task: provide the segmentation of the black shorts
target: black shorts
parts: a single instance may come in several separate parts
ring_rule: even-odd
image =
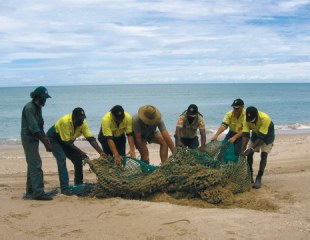
[[[113,140],[115,145],[118,152],[121,156],[125,156],[126,154],[126,138],[125,134],[123,134],[119,137],[113,137],[109,139],[111,139]],[[104,152],[108,155],[114,156],[108,144],[108,140],[109,138],[103,136],[104,137],[98,137],[98,141],[100,142]]]

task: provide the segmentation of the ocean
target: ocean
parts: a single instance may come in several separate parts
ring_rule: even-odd
[[[87,121],[93,134],[97,135],[100,128],[102,116],[115,105],[122,105],[124,109],[132,115],[136,114],[140,106],[148,104],[155,105],[161,112],[168,131],[173,134],[178,116],[192,103],[197,105],[206,122],[208,135],[212,135],[220,125],[226,112],[232,109],[231,105],[234,99],[239,98],[243,99],[246,106],[254,106],[270,115],[275,125],[277,133],[310,133],[310,83],[232,83],[228,84],[155,84],[133,85],[65,86],[48,86],[49,94],[53,97],[47,100],[43,113],[46,131],[62,116],[71,112],[76,107],[83,107],[87,117]],[[0,105],[0,144],[14,144],[20,142],[21,113],[24,106],[30,99],[30,93],[36,87],[2,87],[0,91],[1,100]]]

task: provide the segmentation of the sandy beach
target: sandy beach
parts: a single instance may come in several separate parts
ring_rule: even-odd
[[[0,209],[0,239],[126,239],[292,239],[310,239],[310,134],[283,134],[277,136],[274,147],[269,157],[263,180],[263,187],[258,190],[253,189],[248,192],[235,195],[234,203],[228,206],[214,205],[191,201],[176,201],[163,194],[154,197],[152,201],[127,200],[119,198],[100,199],[94,198],[84,198],[57,194],[52,201],[23,200],[26,178],[26,163],[22,147],[18,145],[10,146],[2,146],[0,152]],[[41,147],[45,185],[46,192],[56,189],[59,185],[56,162],[53,156]],[[158,147],[151,144],[151,164],[159,164]],[[96,175],[88,171],[88,166],[84,166],[85,182],[96,183]],[[98,154],[87,143],[81,142],[82,147],[88,154],[90,158],[97,158]],[[255,154],[254,172],[258,171],[259,154]],[[70,180],[73,179],[72,163],[68,160],[67,164],[70,170]]]

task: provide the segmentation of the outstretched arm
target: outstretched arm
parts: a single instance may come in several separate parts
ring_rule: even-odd
[[[141,156],[141,160],[147,163],[149,163],[149,152],[145,141],[142,140],[142,138],[141,133],[137,132],[133,133],[135,134],[135,139],[137,144],[138,150]]]
[[[88,139],[87,137],[87,139],[92,147],[101,155],[99,156],[105,156],[105,154],[101,148],[98,144],[95,138]]]
[[[225,131],[227,127],[223,124],[220,125],[222,126],[220,126],[215,134],[211,139],[211,141],[217,141],[218,136],[223,132]]]
[[[167,130],[165,130],[161,132],[162,135],[169,148],[172,153],[175,151],[175,147],[173,142]]]
[[[136,156],[135,154],[135,150],[134,139],[132,135],[128,135],[128,142],[130,149],[129,153],[131,157],[135,158]]]
[[[204,129],[199,129],[201,137],[201,145],[199,149],[200,151],[205,152],[206,150],[205,146],[206,144],[206,130]]]
[[[114,139],[109,138],[108,137],[107,142],[112,153],[115,159],[115,162],[117,166],[120,166],[123,158],[121,157],[123,156],[120,156],[115,144],[113,140]]]
[[[183,147],[184,146],[181,140],[181,132],[180,134],[181,130],[181,127],[178,127],[177,125],[176,130],[176,136],[175,134],[176,140],[176,146],[179,147]]]
[[[228,140],[230,143],[234,143],[238,138],[242,136],[242,128],[240,131]]]

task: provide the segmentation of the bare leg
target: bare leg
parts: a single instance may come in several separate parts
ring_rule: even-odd
[[[149,152],[147,147],[147,143],[146,142],[142,142],[142,147],[141,145],[139,149],[138,147],[138,150],[141,156],[141,160],[149,164],[150,160],[149,162]]]
[[[168,146],[164,139],[163,138],[161,134],[162,133],[156,132],[152,140],[152,143],[155,143],[160,145],[160,155],[161,161],[162,163],[166,161],[168,157]]]

